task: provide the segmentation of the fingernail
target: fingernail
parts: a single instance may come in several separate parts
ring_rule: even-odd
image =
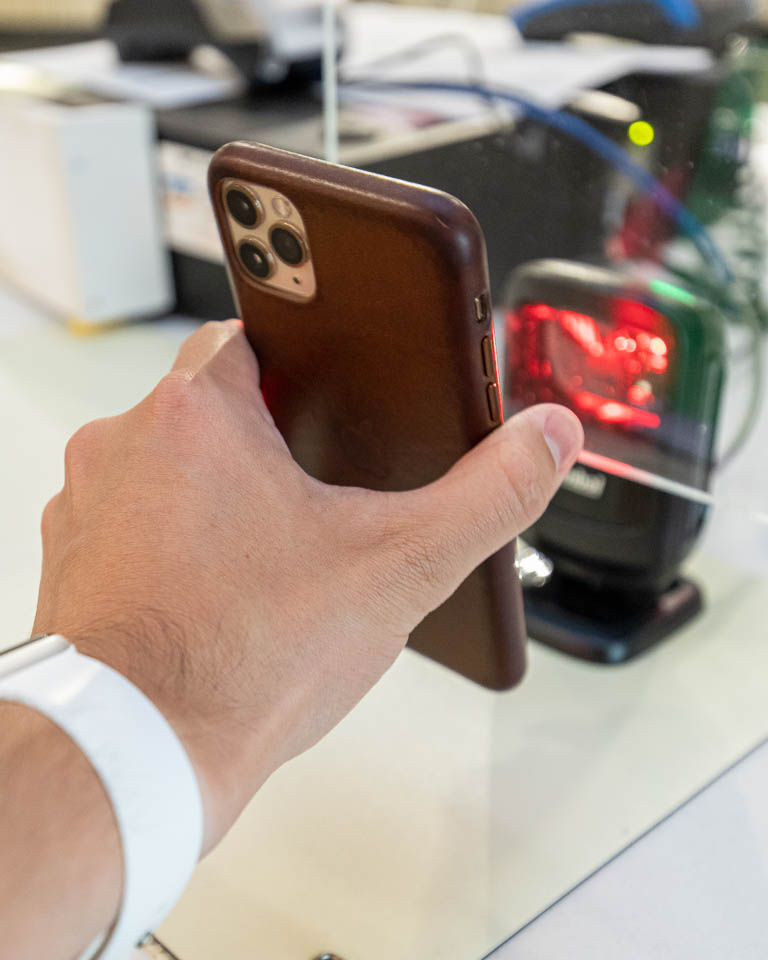
[[[577,416],[567,408],[553,404],[546,404],[527,409],[524,413],[533,419],[541,431],[558,472],[570,468],[581,450],[584,440],[583,429]]]
[[[580,422],[574,413],[564,407],[552,406],[549,411],[543,425],[543,436],[552,456],[558,473],[565,468],[569,468],[573,464],[582,448],[584,440],[583,429]]]

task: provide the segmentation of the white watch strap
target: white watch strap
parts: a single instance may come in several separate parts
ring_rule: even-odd
[[[125,960],[138,940],[165,916],[183,891],[200,855],[203,831],[203,812],[199,787],[191,762],[170,724],[150,700],[126,678],[102,662],[78,653],[72,644],[53,655],[0,678],[0,699],[20,702],[46,715],[73,739],[89,759],[101,779],[110,798],[121,835],[124,867],[123,893],[120,914],[101,946],[92,955],[102,960]]]

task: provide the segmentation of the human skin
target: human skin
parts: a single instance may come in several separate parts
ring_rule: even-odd
[[[238,321],[204,325],[183,344],[173,369],[144,400],[127,413],[83,426],[67,445],[64,489],[47,504],[42,521],[44,559],[34,633],[59,633],[126,676],[150,697],[170,722],[190,756],[200,785],[205,815],[204,852],[215,846],[269,775],[287,760],[312,746],[349,712],[397,658],[415,626],[450,595],[474,568],[538,518],[578,454],[584,436],[574,415],[550,404],[521,413],[482,442],[436,484],[403,494],[327,486],[306,475],[293,460],[261,397],[257,362]],[[61,730],[26,707],[0,703],[0,926],[9,957],[67,959],[109,925],[119,907],[122,868],[119,837],[105,792],[87,761]],[[49,787],[53,775],[66,786],[54,797]]]

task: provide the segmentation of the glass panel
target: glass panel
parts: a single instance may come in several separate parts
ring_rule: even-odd
[[[540,400],[568,404],[582,418],[587,438],[584,465],[708,505],[714,496],[737,503],[760,523],[768,494],[743,476],[744,448],[766,446],[768,425],[762,415],[766,317],[764,290],[768,109],[763,102],[768,84],[768,49],[760,38],[732,35],[740,20],[734,8],[690,39],[675,47],[557,36],[525,12],[485,16],[443,4],[439,10],[402,4],[353,4],[342,9],[345,44],[340,66],[341,160],[445,190],[465,201],[478,216],[486,237],[507,415]],[[647,25],[620,16],[613,29],[631,39],[646,32]],[[524,40],[517,27],[530,35],[544,29],[544,40]],[[507,7],[491,4],[474,5],[498,14]]]
[[[410,845],[402,882],[386,887],[381,899],[417,955],[490,956],[490,951],[691,796],[768,733],[763,710],[768,653],[762,622],[768,590],[768,411],[765,404],[768,145],[768,45],[759,29],[741,29],[745,6],[725,1],[706,4],[625,4],[544,4],[485,1],[463,4],[354,3],[341,8],[344,48],[339,64],[339,159],[345,163],[445,190],[474,210],[486,238],[499,368],[507,417],[536,402],[565,403],[580,416],[587,436],[584,455],[543,517],[524,537],[535,550],[522,554],[531,667],[520,689],[464,702],[465,685],[446,690],[447,714],[430,716],[444,749],[433,765],[443,772],[455,761],[473,772],[435,790],[421,816],[437,825],[451,811],[444,844],[464,878],[456,889],[456,871],[431,870],[428,902],[413,898],[408,881],[440,856],[410,828],[410,797],[387,808]],[[553,21],[579,6],[574,22],[594,26],[595,35],[576,37]],[[604,922],[612,954],[624,928],[620,915]],[[410,694],[426,701],[432,689],[425,669]],[[674,20],[684,7],[696,13],[696,24]],[[533,7],[548,7],[553,20],[535,19]],[[498,958],[517,957],[514,939]]]

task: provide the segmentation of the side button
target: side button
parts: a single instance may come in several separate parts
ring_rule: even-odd
[[[489,413],[491,420],[495,423],[501,421],[501,407],[498,386],[495,382],[487,386],[487,396]]]
[[[494,352],[491,337],[487,336],[482,339],[481,345],[483,365],[485,376],[492,379],[496,376]]]

